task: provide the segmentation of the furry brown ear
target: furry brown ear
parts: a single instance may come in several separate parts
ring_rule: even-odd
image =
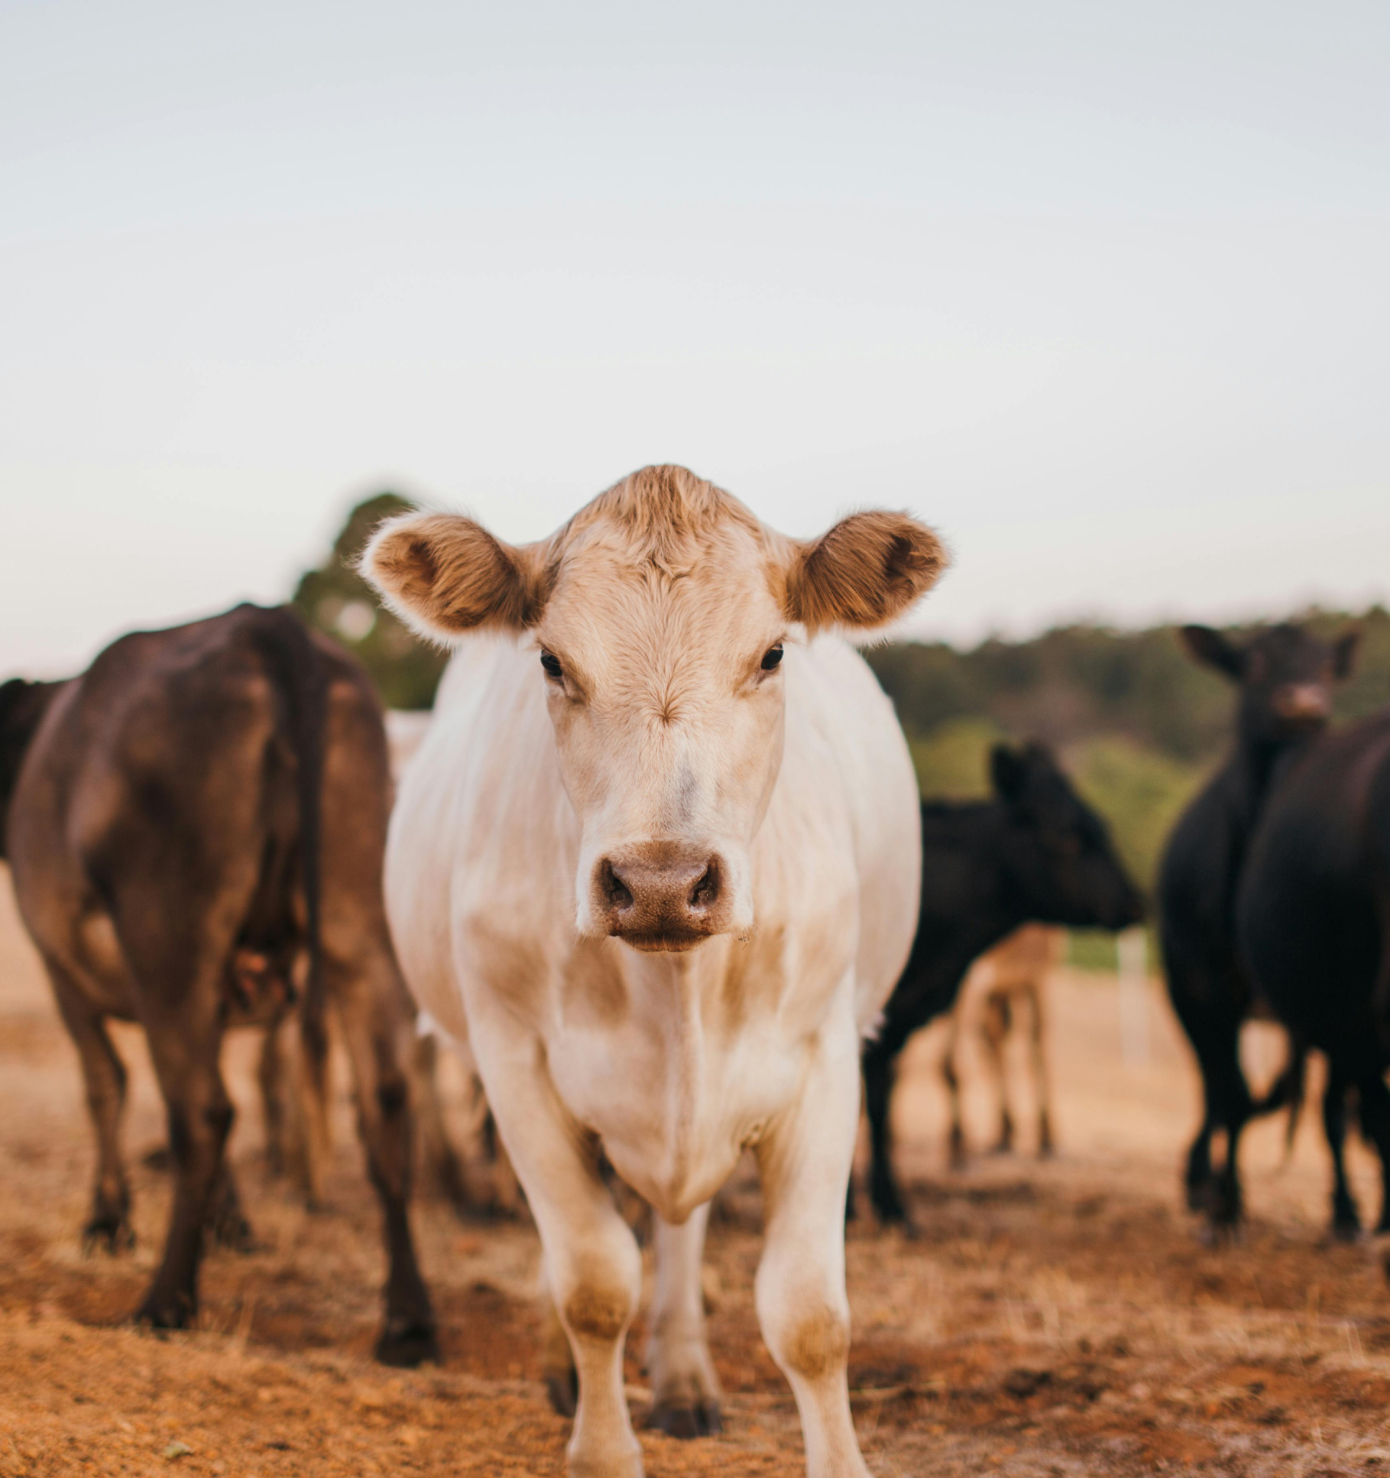
[[[521,630],[537,623],[549,591],[543,545],[511,546],[503,543],[474,521],[461,515],[409,513],[380,526],[358,562],[362,573],[403,621],[425,636],[448,643],[467,631],[483,628]]]
[[[934,532],[905,513],[870,511],[847,516],[817,540],[798,544],[787,575],[786,610],[790,619],[804,623],[811,631],[831,626],[871,631],[901,615],[932,586],[948,564],[947,552]]]

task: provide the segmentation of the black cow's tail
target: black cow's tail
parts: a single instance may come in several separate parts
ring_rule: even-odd
[[[300,1011],[305,1046],[320,1062],[326,1052],[325,991],[321,927],[322,795],[326,733],[328,681],[321,658],[305,625],[290,608],[260,609],[252,638],[267,667],[283,705],[285,735],[296,761],[296,785],[299,815],[299,854],[306,923],[307,982]]]
[[[1301,1039],[1291,1036],[1288,1061],[1265,1095],[1253,1105],[1253,1114],[1258,1116],[1276,1112],[1284,1108],[1288,1108],[1288,1118],[1285,1131],[1285,1165],[1291,1160],[1298,1121],[1306,1094],[1307,1046]]]

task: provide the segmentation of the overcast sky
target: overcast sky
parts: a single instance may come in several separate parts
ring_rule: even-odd
[[[1390,594],[1390,5],[1042,0],[891,5],[623,4],[179,4],[0,0],[0,674],[74,669],[117,631],[289,594],[298,570],[322,557],[347,505],[382,485],[479,514],[506,538],[539,537],[600,488],[644,461],[680,461],[721,483],[789,533],[812,534],[855,505],[908,506],[942,528],[957,559],[917,626],[961,641],[1087,615],[1119,621],[1282,612],[1310,599],[1353,605]]]

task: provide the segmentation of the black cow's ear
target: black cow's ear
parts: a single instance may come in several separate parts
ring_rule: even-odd
[[[1025,754],[1004,743],[998,743],[992,747],[990,755],[990,771],[993,787],[1000,798],[1011,804],[1019,798],[1026,786],[1027,772],[1027,760]]]
[[[1333,674],[1338,679],[1348,678],[1354,668],[1362,637],[1361,629],[1351,629],[1340,636],[1333,645]]]
[[[1221,632],[1211,627],[1200,625],[1184,625],[1179,632],[1180,638],[1190,653],[1197,661],[1221,671],[1230,677],[1238,679],[1242,673],[1243,659],[1241,651]]]

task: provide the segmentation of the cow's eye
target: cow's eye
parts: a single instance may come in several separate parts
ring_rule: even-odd
[[[564,674],[560,660],[552,653],[548,651],[542,651],[540,658],[541,664],[547,676],[554,680],[560,680]]]
[[[783,657],[783,645],[779,643],[768,649],[761,659],[761,669],[765,671],[771,671],[778,667]]]

